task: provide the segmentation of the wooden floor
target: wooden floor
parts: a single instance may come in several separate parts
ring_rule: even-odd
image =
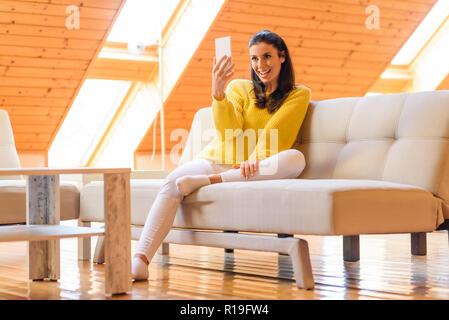
[[[449,299],[449,258],[448,235],[445,231],[428,234],[428,249],[427,256],[410,256],[410,235],[391,235],[361,236],[361,261],[344,263],[342,259],[342,237],[303,236],[309,243],[312,266],[316,284],[315,289],[307,291],[296,289],[289,257],[276,254],[237,250],[232,254],[216,248],[170,245],[170,256],[157,255],[150,265],[150,281],[133,283],[133,290],[129,294],[110,297],[104,297],[104,265],[97,265],[90,262],[77,260],[77,239],[61,239],[61,280],[56,282],[27,282],[27,242],[0,243],[0,299],[137,299],[268,299],[272,300],[309,299],[404,299]],[[137,242],[133,240],[132,249],[136,247]]]

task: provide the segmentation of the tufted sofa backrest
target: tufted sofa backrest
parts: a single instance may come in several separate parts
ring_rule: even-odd
[[[364,179],[388,181],[420,186],[449,202],[449,91],[438,91],[379,95],[356,98],[342,98],[311,102],[305,119],[293,147],[304,153],[306,160],[306,168],[298,178],[311,179]],[[210,108],[205,108],[198,111],[193,121],[191,131],[180,164],[190,160],[214,138],[214,127]]]
[[[323,178],[346,179],[366,179],[388,181],[420,186],[448,201],[449,198],[449,91],[432,91],[411,93],[370,96],[358,98],[345,98],[326,100],[311,103],[305,120],[297,137],[294,147],[303,152],[306,158],[307,166],[299,178],[312,179]]]
[[[13,133],[8,114],[5,110],[0,110],[0,168],[19,168],[20,164],[14,141]],[[19,179],[21,176],[0,176],[0,180]]]

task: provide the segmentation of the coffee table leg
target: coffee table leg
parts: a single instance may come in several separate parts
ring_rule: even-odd
[[[54,225],[60,223],[60,204],[59,175],[49,175],[45,176],[27,176],[26,211],[27,224],[35,224],[39,225],[46,224]],[[49,240],[47,241],[29,241],[28,249],[29,253],[29,269],[28,279],[35,280],[47,279],[56,280],[60,279],[60,240]]]
[[[118,174],[108,173],[104,175],[104,184],[105,236],[104,240],[105,246],[105,288],[106,294],[116,294],[125,293],[132,289],[131,268],[131,239],[130,216],[130,173],[120,173]]]

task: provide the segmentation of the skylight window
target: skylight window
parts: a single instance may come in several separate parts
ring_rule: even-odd
[[[106,41],[128,43],[134,41],[138,41],[148,45],[156,42],[159,36],[160,30],[164,27],[180,0],[127,0]]]
[[[153,122],[160,108],[160,96],[157,88],[153,83],[148,83],[140,88],[119,125],[111,136],[108,142],[98,160],[94,165],[96,167],[129,167],[134,168],[134,153],[142,139],[143,139],[148,129],[149,124]]]
[[[441,24],[449,15],[449,0],[439,0],[430,11],[422,22],[411,36],[392,61],[391,65],[407,65],[411,63],[421,49],[432,36]]]
[[[49,151],[49,166],[81,166],[85,165],[94,149],[98,143],[128,90],[130,86],[130,82],[110,80],[105,80],[87,79],[84,83],[54,141]]]

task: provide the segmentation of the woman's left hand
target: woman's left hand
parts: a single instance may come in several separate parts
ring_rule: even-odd
[[[259,168],[259,160],[257,159],[252,159],[244,161],[243,161],[240,166],[238,165],[233,165],[233,168],[236,169],[240,168],[241,170],[241,176],[246,178],[245,179],[247,180],[257,172]]]

